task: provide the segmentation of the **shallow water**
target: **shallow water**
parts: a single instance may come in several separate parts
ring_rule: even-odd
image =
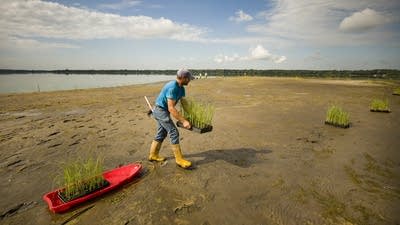
[[[174,79],[174,77],[169,75],[120,75],[108,74],[94,75],[90,74],[70,75],[58,74],[45,73],[41,74],[18,74],[0,75],[0,93],[11,93],[34,92],[81,89],[107,87],[112,87],[138,84],[155,83],[153,82],[165,81]]]

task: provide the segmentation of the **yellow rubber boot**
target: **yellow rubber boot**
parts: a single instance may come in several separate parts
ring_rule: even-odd
[[[154,161],[161,162],[166,160],[167,159],[159,155],[159,153],[161,146],[161,142],[156,142],[158,141],[153,140],[150,150],[149,161]]]
[[[175,156],[176,162],[179,166],[186,169],[187,168],[189,168],[192,164],[191,162],[184,159],[182,155],[181,149],[179,144],[173,144],[172,147],[173,151]]]

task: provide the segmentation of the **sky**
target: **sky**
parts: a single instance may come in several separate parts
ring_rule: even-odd
[[[0,68],[5,69],[176,69],[180,68],[199,69],[296,69],[323,70],[400,69],[400,0],[394,0],[209,0],[88,0],[84,1],[64,0],[40,1],[0,0]]]

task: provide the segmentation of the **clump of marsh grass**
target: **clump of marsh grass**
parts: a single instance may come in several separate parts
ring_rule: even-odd
[[[59,181],[60,185],[64,187],[59,193],[63,200],[68,201],[78,197],[82,196],[102,187],[108,183],[106,182],[102,175],[104,158],[100,157],[95,158],[91,157],[86,160],[79,159],[65,164],[62,169],[63,173]]]
[[[340,107],[333,105],[328,109],[326,116],[326,120],[325,123],[330,124],[337,126],[344,127],[349,127],[350,123],[349,118],[349,114],[341,109]]]
[[[385,100],[377,99],[373,99],[370,105],[370,110],[373,111],[390,111],[389,108],[389,104],[387,99]]]
[[[215,108],[213,105],[206,103],[196,101],[192,99],[182,99],[181,102],[181,111],[180,111],[183,117],[187,119],[192,125],[193,126],[201,129],[211,125],[212,120],[214,115]]]
[[[393,95],[400,95],[400,87],[398,87],[393,90]]]

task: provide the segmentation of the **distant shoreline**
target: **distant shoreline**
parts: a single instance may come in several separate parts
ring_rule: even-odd
[[[312,77],[325,78],[323,77],[332,78],[367,78],[400,79],[400,70],[388,69],[360,70],[264,70],[242,69],[191,69],[192,73],[196,76],[258,76],[281,77]],[[0,75],[7,74],[33,74],[44,73],[63,74],[67,75],[72,74],[86,74],[129,75],[157,75],[161,74],[166,75],[175,75],[177,70],[129,70],[125,69],[117,70],[71,70],[67,69],[61,70],[27,70],[5,69],[0,69]]]

